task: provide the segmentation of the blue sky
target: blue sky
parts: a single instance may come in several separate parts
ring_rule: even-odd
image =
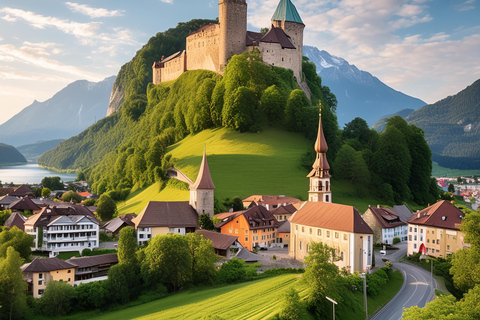
[[[218,0],[180,0],[104,1],[82,0],[61,1],[57,0],[2,0],[0,7],[0,125],[35,100],[44,101],[73,81],[83,79],[98,81],[106,77],[117,74],[121,65],[130,60],[138,49],[157,33],[176,26],[177,22],[187,21],[196,18],[216,18],[218,14]],[[292,0],[306,25],[304,43],[341,57],[363,70],[368,71],[393,88],[431,103],[458,92],[480,77],[480,4],[474,0],[324,0]],[[270,25],[270,19],[279,0],[247,0],[248,8],[249,30],[255,31]]]

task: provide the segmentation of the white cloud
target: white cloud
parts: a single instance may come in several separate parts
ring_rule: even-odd
[[[173,0],[159,0],[162,2],[167,3],[171,3],[169,4],[173,3]]]
[[[76,12],[81,13],[90,17],[90,18],[113,17],[119,16],[123,16],[124,10],[112,10],[110,11],[106,9],[102,8],[93,8],[87,5],[77,4],[79,3],[66,2],[65,4],[74,12]]]
[[[461,11],[469,11],[475,9],[475,0],[468,0],[458,5],[455,6],[456,10]]]
[[[89,72],[75,66],[63,64],[56,60],[48,58],[55,49],[51,44],[39,43],[31,43],[27,42],[18,48],[11,44],[0,45],[0,60],[9,61],[15,61],[45,69],[73,75],[79,78],[84,78],[90,80],[99,80],[103,79],[103,75]],[[49,48],[51,52],[48,51]]]

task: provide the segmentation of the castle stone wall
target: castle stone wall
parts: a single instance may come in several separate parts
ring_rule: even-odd
[[[187,55],[186,70],[194,70],[201,69],[210,70],[215,72],[219,72],[219,57],[220,27],[217,23],[204,30],[195,33],[187,37],[186,41]]]
[[[279,43],[271,43],[261,42],[259,45],[259,49],[261,53],[262,58],[265,64],[291,69],[294,71],[294,76],[298,77],[297,78],[297,82],[299,80],[298,59],[297,55],[298,51],[294,49],[283,48]]]
[[[243,53],[246,49],[247,16],[247,5],[245,0],[220,0],[219,5],[220,42],[219,51],[220,74],[224,72],[229,58],[233,55]]]
[[[302,69],[303,47],[303,32],[306,25],[298,23],[287,21],[281,21],[273,20],[272,23],[274,27],[279,27],[283,29],[285,33],[289,36],[292,42],[296,49],[291,49],[296,52],[292,59],[290,66],[281,66],[283,67],[292,69],[296,78],[298,83],[302,82]]]
[[[161,76],[161,72],[162,68],[158,67],[154,67],[153,70],[153,84],[156,85],[162,82]]]
[[[186,69],[186,55],[185,50],[180,56],[164,63],[164,68],[161,68],[161,74],[160,79],[161,77],[161,82],[170,81],[175,79],[179,77]]]

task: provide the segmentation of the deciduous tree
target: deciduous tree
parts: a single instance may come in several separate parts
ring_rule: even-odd
[[[26,309],[26,297],[25,293],[26,285],[20,267],[22,264],[22,259],[17,251],[15,251],[13,247],[9,247],[6,253],[6,258],[0,258],[0,319],[22,318],[23,315]]]
[[[190,233],[185,236],[188,243],[191,260],[191,270],[192,280],[194,284],[212,284],[215,276],[215,263],[217,259],[211,241],[207,239],[203,236],[197,233]]]
[[[138,263],[136,256],[137,247],[137,241],[135,229],[130,226],[128,226],[121,229],[119,234],[118,249],[117,253],[119,264],[134,265]]]
[[[71,304],[75,294],[74,288],[66,282],[60,281],[48,281],[45,291],[40,301],[42,308],[44,314],[51,316],[56,316],[63,315],[67,313],[71,310]]]
[[[115,203],[108,195],[104,194],[100,196],[97,207],[97,212],[100,216],[103,221],[107,221],[111,219],[116,212],[117,208]]]

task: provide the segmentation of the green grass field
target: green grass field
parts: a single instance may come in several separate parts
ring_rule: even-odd
[[[436,162],[433,162],[432,171],[432,176],[437,177],[452,177],[467,176],[480,175],[480,170],[467,170],[451,169],[439,166]]]
[[[177,162],[177,168],[186,174],[191,180],[195,181],[201,161],[204,146],[206,146],[209,166],[213,181],[216,187],[215,192],[215,197],[220,200],[229,197],[237,196],[244,198],[254,194],[281,195],[293,196],[306,201],[309,183],[306,170],[300,166],[300,160],[302,156],[312,146],[302,135],[271,128],[258,133],[240,133],[230,129],[221,128],[212,130],[205,130],[195,135],[191,135],[171,147],[169,152]],[[190,192],[168,186],[159,192],[159,184],[153,184],[147,188],[135,191],[124,201],[118,203],[119,214],[134,212],[138,214],[146,205],[150,201],[188,201]],[[352,205],[363,213],[369,206],[380,203],[371,197],[358,197],[353,187],[347,183],[332,180],[333,202]]]

